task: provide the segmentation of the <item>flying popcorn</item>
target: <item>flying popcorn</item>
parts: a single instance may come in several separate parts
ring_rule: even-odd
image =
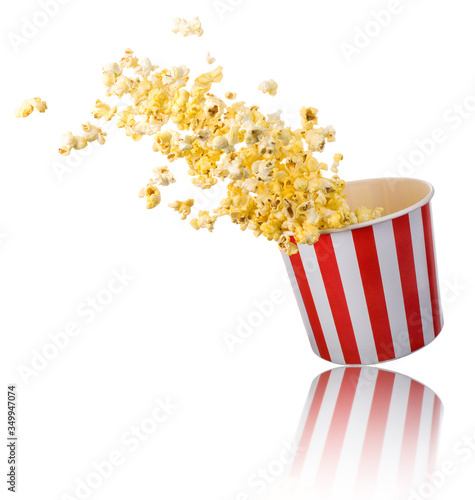
[[[80,150],[86,147],[88,143],[96,141],[101,145],[105,144],[105,136],[108,134],[100,128],[87,122],[88,123],[81,125],[84,133],[83,136],[75,136],[70,132],[64,133],[61,140],[63,145],[59,149],[59,153],[64,156],[69,155],[72,149]]]
[[[139,198],[145,198],[146,202],[146,208],[149,209],[155,208],[161,201],[161,196],[160,192],[156,186],[150,185],[141,190],[139,194]]]
[[[217,60],[211,56],[209,51],[208,53],[207,51],[206,59],[207,63],[211,65],[212,64]]]
[[[193,199],[189,199],[184,201],[180,201],[178,200],[172,203],[169,203],[168,207],[172,208],[180,214],[182,215],[181,219],[183,220],[187,218],[188,215],[190,215],[192,206],[194,205],[194,201]]]
[[[214,228],[214,224],[217,220],[217,216],[211,216],[208,211],[199,211],[198,218],[195,218],[190,221],[190,225],[194,228],[198,230],[199,229],[208,229],[208,231],[212,232]]]
[[[41,100],[38,96],[34,98],[24,100],[21,105],[17,108],[15,112],[15,116],[20,118],[24,118],[30,115],[34,110],[36,108],[38,112],[43,113],[47,110],[47,106],[46,102]]]
[[[99,120],[115,120],[118,128],[124,129],[124,134],[137,142],[146,136],[151,138],[152,150],[165,156],[170,165],[180,160],[185,163],[194,186],[206,190],[220,182],[224,183],[226,195],[213,210],[201,210],[189,223],[194,229],[213,231],[218,218],[227,217],[243,230],[248,230],[273,242],[285,253],[294,255],[298,250],[297,244],[315,244],[322,230],[342,227],[380,217],[383,209],[370,210],[362,206],[352,211],[345,199],[345,182],[337,175],[343,155],[335,154],[330,167],[315,156],[324,152],[326,144],[335,141],[336,133],[332,126],[319,126],[318,108],[305,106],[300,111],[302,129],[294,129],[284,122],[279,111],[265,116],[257,106],[235,101],[236,93],[227,91],[222,99],[212,91],[213,85],[223,79],[223,68],[219,66],[191,80],[189,67],[183,66],[162,68],[145,59],[139,60],[131,49],[127,49],[120,61],[105,65],[102,78],[107,96],[116,96],[125,105],[118,113],[117,107],[97,99],[93,115]],[[159,187],[169,189],[176,179],[169,167],[158,167],[153,170],[151,179],[138,195],[145,200],[147,209],[156,208],[162,202]],[[69,132],[63,136],[60,154],[67,155],[73,149],[82,149],[92,142],[104,143],[106,135],[99,126],[88,123],[82,126],[84,134],[77,136]],[[189,23],[175,19],[176,31],[185,35],[199,34],[202,25],[196,19]],[[190,199],[167,204],[185,219],[191,214],[194,201]],[[270,80],[260,84],[259,89],[273,96],[277,90],[277,84]],[[323,176],[328,169],[333,175],[329,178]]]
[[[173,20],[175,27],[172,29],[173,33],[179,33],[185,37],[192,35],[195,35],[199,37],[203,36],[203,30],[201,26],[201,23],[198,17],[195,17],[192,21],[187,21],[182,18],[177,18]]]
[[[264,81],[259,84],[258,89],[259,90],[264,93],[267,93],[272,96],[275,96],[277,93],[278,84],[272,79],[266,81]]]

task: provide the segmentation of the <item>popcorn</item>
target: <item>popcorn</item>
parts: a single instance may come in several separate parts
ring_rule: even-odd
[[[336,140],[335,137],[336,133],[335,129],[331,126],[327,126],[323,131],[323,134],[325,138],[328,142],[333,142]]]
[[[311,107],[303,107],[300,111],[301,120],[302,126],[305,130],[309,130],[318,124],[318,119],[317,115],[318,113],[318,109]]]
[[[190,221],[190,225],[196,230],[203,229],[208,229],[208,231],[212,232],[214,228],[214,225],[217,219],[217,216],[210,216],[209,211],[199,211],[198,218],[195,218]]]
[[[150,185],[142,189],[139,193],[139,198],[145,198],[146,202],[146,208],[149,209],[155,208],[161,201],[161,196],[160,192],[156,186]]]
[[[144,77],[142,78],[146,78],[159,66],[152,65],[150,59],[148,58],[143,58],[138,64],[135,68],[135,73],[138,75]]]
[[[265,116],[257,106],[235,101],[235,92],[226,92],[224,101],[211,92],[212,86],[223,79],[223,68],[219,66],[195,78],[189,87],[190,69],[183,65],[161,69],[146,58],[139,60],[129,48],[120,61],[104,66],[103,80],[107,93],[132,102],[120,111],[97,99],[93,114],[96,119],[115,120],[118,127],[134,140],[140,140],[145,134],[153,137],[152,150],[164,154],[169,162],[180,160],[186,163],[193,186],[208,190],[219,181],[225,182],[226,195],[212,212],[203,210],[189,222],[192,228],[213,230],[217,218],[226,216],[242,230],[251,230],[255,236],[276,242],[279,249],[291,255],[298,251],[298,244],[314,244],[318,239],[321,230],[344,227],[352,224],[369,221],[381,216],[382,208],[369,209],[360,207],[353,211],[345,200],[345,184],[337,174],[343,155],[335,154],[330,168],[332,178],[323,177],[329,166],[315,157],[316,153],[322,153],[327,143],[335,141],[336,133],[332,126],[319,127],[317,108],[301,107],[301,128],[293,129],[284,122],[279,111]],[[158,167],[152,170],[152,177],[146,186],[140,190],[139,197],[144,198],[149,209],[159,206],[161,199],[160,186],[168,186],[176,182],[168,167]],[[83,136],[76,136],[69,132],[63,136],[60,153],[66,155],[73,149],[80,149],[95,141],[104,144],[106,135],[99,127],[87,122],[83,127]],[[175,201],[168,205],[186,219],[190,214],[195,200]],[[175,31],[187,36],[201,29],[199,23],[178,20]],[[259,89],[273,96],[277,90],[277,83],[270,80],[260,84]]]
[[[168,206],[172,208],[183,216],[180,218],[183,220],[187,218],[187,217],[191,212],[191,208],[194,204],[194,200],[193,199],[189,199],[185,201],[178,201],[178,200],[174,202],[169,204]]]
[[[98,127],[95,126],[88,123],[81,125],[84,132],[84,136],[75,136],[70,132],[63,134],[61,141],[63,145],[59,149],[59,153],[64,156],[66,156],[70,154],[71,149],[81,150],[86,147],[88,143],[96,141],[101,145],[105,144],[105,136],[108,134]]]
[[[381,217],[383,210],[380,206],[375,209],[371,210],[365,207],[359,207],[355,209],[354,213],[357,219],[357,222],[360,223],[367,222],[375,219]]]
[[[230,147],[228,139],[224,136],[215,136],[212,143],[213,145],[213,149],[216,150],[220,150],[229,151]]]
[[[316,151],[321,152],[324,150],[325,144],[325,137],[323,129],[314,130],[316,129],[311,129],[306,132],[305,136],[305,140],[308,146],[309,151],[314,152]]]
[[[206,60],[208,64],[212,64],[217,60],[211,56],[210,53],[211,52],[207,52],[206,56]]]
[[[119,64],[121,68],[125,69],[126,68],[135,68],[138,64],[138,58],[133,55],[134,53],[131,49],[127,49],[126,48],[124,57],[121,59]],[[117,73],[115,74],[119,75],[122,73]]]
[[[153,176],[154,174],[153,182],[158,185],[167,186],[172,183],[175,183],[176,181],[172,174],[167,167],[158,167],[153,170]]]
[[[334,157],[334,161],[332,166],[330,170],[335,173],[337,174],[338,172],[338,168],[340,163],[343,159],[343,155],[341,154],[335,154]]]
[[[180,33],[185,37],[191,35],[195,35],[199,37],[203,35],[203,30],[201,26],[201,23],[198,17],[195,17],[192,21],[187,21],[182,18],[177,18],[173,20],[175,27],[172,29],[173,33]]]
[[[97,141],[101,145],[105,144],[105,136],[108,134],[104,132],[99,128],[87,122],[88,123],[81,125],[84,132],[83,138],[88,142],[92,142]]]
[[[257,89],[264,93],[267,93],[272,96],[275,96],[277,93],[278,84],[272,79],[261,82],[259,85]]]
[[[59,153],[65,156],[70,154],[71,149],[81,150],[87,146],[87,141],[84,137],[78,136],[74,136],[70,131],[62,136],[61,140],[63,144],[63,146],[59,148]]]
[[[96,119],[104,118],[106,121],[110,121],[114,117],[117,112],[117,107],[115,106],[112,108],[107,104],[103,102],[99,99],[97,99],[95,105],[95,109],[91,111],[93,115]]]
[[[39,97],[24,100],[20,106],[15,110],[15,116],[19,118],[24,118],[30,115],[34,110],[36,108],[38,112],[43,113],[47,110],[47,106],[46,102],[41,100]]]

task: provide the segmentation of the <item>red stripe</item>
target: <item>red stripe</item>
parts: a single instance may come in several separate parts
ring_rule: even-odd
[[[434,325],[434,332],[436,337],[441,332],[441,323],[440,306],[438,298],[438,291],[436,265],[435,256],[432,225],[431,220],[430,204],[428,203],[421,208],[423,224],[425,245],[428,269],[430,294],[432,307],[432,314]]]
[[[365,297],[379,361],[383,361],[396,358],[394,348],[384,291],[373,229],[372,225],[352,231],[352,234],[362,281]]]
[[[346,368],[343,377],[330,426],[327,436],[316,480],[316,486],[323,499],[330,496],[345,437],[348,424],[357,388],[354,383],[354,379],[359,377],[361,372],[361,368]]]
[[[330,234],[325,234],[320,236],[319,240],[314,246],[334,321],[345,361],[348,364],[361,364],[361,361],[351,320],[336,257],[333,246],[332,240]]]
[[[303,301],[319,353],[321,358],[331,361],[331,359],[316,309],[315,304],[307,279],[304,267],[299,253],[290,256],[290,259]]]
[[[400,276],[410,343],[411,351],[415,351],[425,345],[424,341],[418,291],[410,226],[409,215],[407,214],[392,220],[395,239]]]
[[[412,379],[410,389],[401,452],[398,476],[398,487],[396,491],[404,493],[412,486],[414,475],[416,455],[421,421],[421,416],[424,390],[424,386]]]
[[[313,398],[298,447],[296,457],[292,467],[291,475],[298,478],[300,476],[305,459],[308,451],[315,426],[321,407],[323,399],[328,383],[331,371],[329,371],[320,375],[314,394]]]
[[[361,455],[355,491],[355,497],[360,498],[372,498],[377,476],[387,424],[394,383],[396,374],[394,373],[381,370],[378,374],[376,382]]]
[[[432,421],[432,425],[430,441],[429,458],[428,472],[430,473],[434,472],[436,464],[439,433],[442,406],[441,401],[437,396],[435,396],[434,403]]]

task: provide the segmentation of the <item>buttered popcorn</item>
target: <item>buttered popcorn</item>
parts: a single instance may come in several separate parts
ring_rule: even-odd
[[[59,153],[64,156],[69,155],[72,149],[80,150],[86,147],[88,143],[96,141],[101,145],[105,144],[105,136],[108,134],[100,128],[87,122],[88,123],[82,125],[83,132],[84,132],[82,136],[75,136],[70,132],[64,133],[61,139],[62,145],[59,149]]]
[[[208,231],[212,232],[214,228],[214,225],[218,217],[219,216],[211,216],[208,211],[199,211],[198,218],[195,218],[190,221],[191,226],[198,230],[199,229],[208,229]]]
[[[139,142],[145,135],[151,138],[153,151],[162,153],[170,165],[180,159],[186,162],[193,186],[208,189],[220,182],[226,183],[226,196],[213,211],[200,210],[190,221],[192,228],[213,230],[218,219],[227,216],[243,230],[248,230],[277,244],[282,251],[291,254],[298,252],[297,244],[315,244],[322,229],[339,228],[380,217],[382,209],[370,210],[361,206],[353,212],[344,198],[345,182],[337,175],[343,155],[335,154],[330,168],[331,178],[322,175],[330,169],[327,164],[318,160],[315,154],[323,152],[327,143],[335,141],[335,130],[332,126],[320,127],[317,108],[305,106],[300,110],[301,128],[294,129],[283,121],[279,112],[266,115],[257,106],[234,100],[235,92],[226,92],[224,101],[212,91],[212,86],[223,79],[223,68],[219,66],[191,80],[190,69],[185,66],[162,68],[151,63],[149,59],[139,60],[131,49],[127,49],[123,58],[103,67],[103,80],[107,95],[124,99],[126,104],[120,111],[101,100],[96,101],[93,116],[107,121],[115,118],[118,127],[123,128],[126,135]],[[176,182],[168,166],[154,168],[150,181],[139,193],[150,210],[161,203],[160,189]],[[106,134],[98,127],[87,122],[83,127],[83,136],[75,136],[70,132],[64,135],[60,154],[68,154],[73,149],[80,149],[93,141],[104,143]],[[202,25],[195,20],[190,23],[180,19],[175,21],[175,30],[185,35],[199,34]],[[177,201],[168,205],[185,219],[193,212],[194,200]],[[273,96],[277,90],[277,83],[270,80],[260,84],[259,89]]]
[[[269,95],[274,96],[277,94],[278,84],[272,79],[261,82],[259,85],[257,89],[264,93],[268,93]]]
[[[185,19],[179,18],[174,19],[174,28],[171,30],[175,33],[179,33],[186,37],[186,36],[195,35],[199,37],[203,35],[203,31],[200,20],[197,17],[190,21],[186,21]]]
[[[43,113],[47,110],[47,106],[46,102],[41,100],[38,96],[34,98],[24,100],[21,105],[17,108],[15,112],[15,116],[20,118],[24,118],[30,115],[34,110],[36,108],[38,112]]]
[[[193,199],[189,199],[184,201],[180,201],[178,200],[174,202],[169,204],[168,206],[172,208],[180,214],[182,215],[181,219],[183,220],[187,218],[188,215],[190,215],[192,206],[194,205],[194,201]]]
[[[211,56],[210,52],[207,52],[206,56],[206,60],[209,65],[213,64],[216,60],[215,58]]]

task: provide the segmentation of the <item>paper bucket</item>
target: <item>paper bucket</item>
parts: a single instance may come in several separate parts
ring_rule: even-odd
[[[438,282],[430,200],[434,193],[433,187],[425,181],[406,178],[384,178],[348,182],[346,186],[347,200],[352,209],[362,205],[369,208],[384,207],[384,217],[365,223],[324,231],[315,245],[299,245],[299,253],[292,256],[284,255],[284,260],[307,332],[314,352],[324,359],[340,364],[371,364],[403,357],[429,344],[441,331],[443,322]]]
[[[293,493],[287,498],[307,500],[314,499],[395,500],[413,498],[413,492],[418,492],[436,468],[438,443],[443,411],[441,400],[432,390],[406,376],[372,367],[342,367],[323,373],[314,380],[309,393],[296,437],[297,453],[285,486]]]

